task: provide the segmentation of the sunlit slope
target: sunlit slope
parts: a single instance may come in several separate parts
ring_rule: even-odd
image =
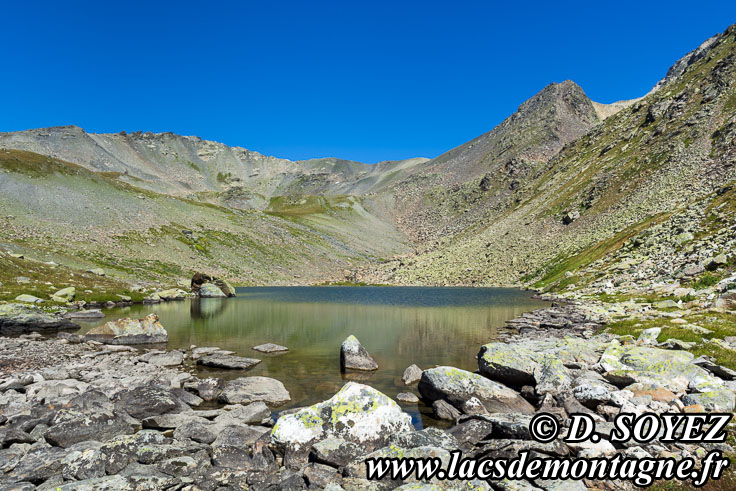
[[[3,211],[0,229],[0,242],[6,249],[80,268],[100,267],[130,279],[164,280],[187,277],[192,271],[203,270],[225,275],[240,283],[309,283],[330,278],[357,262],[375,261],[406,250],[399,235],[390,225],[382,224],[380,232],[384,240],[366,241],[381,221],[366,210],[359,201],[351,198],[348,205],[336,201],[334,210],[324,214],[320,209],[297,220],[280,214],[229,208],[142,189],[122,179],[119,173],[92,172],[84,167],[34,153],[16,150],[0,150],[0,207]]]

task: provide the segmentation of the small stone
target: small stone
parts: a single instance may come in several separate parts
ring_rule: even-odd
[[[284,352],[289,351],[287,347],[272,343],[264,344],[252,347],[252,349],[260,352],[269,353],[273,353]]]
[[[398,394],[397,395],[397,400],[408,403],[415,403],[419,402],[419,398],[414,394],[409,392],[403,392]]]

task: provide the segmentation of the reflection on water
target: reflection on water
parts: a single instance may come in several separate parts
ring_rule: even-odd
[[[292,402],[285,407],[304,406],[330,397],[348,380],[357,380],[370,385],[392,397],[406,388],[400,379],[404,369],[414,362],[422,368],[446,365],[472,370],[478,369],[475,358],[481,344],[493,341],[506,320],[547,304],[530,298],[530,293],[512,289],[396,287],[260,287],[237,289],[238,297],[225,299],[198,299],[152,305],[140,305],[107,311],[108,318],[141,317],[151,312],[156,312],[169,333],[169,348],[187,348],[191,345],[214,346],[234,351],[240,355],[263,359],[262,363],[247,372],[202,370],[200,376],[214,375],[230,379],[247,374],[269,376],[283,381],[292,396]],[[339,346],[349,334],[355,334],[380,365],[377,372],[340,374],[339,366]],[[283,354],[267,355],[251,350],[253,346],[269,342],[285,345],[291,350]],[[427,408],[403,404],[418,426],[428,422]]]

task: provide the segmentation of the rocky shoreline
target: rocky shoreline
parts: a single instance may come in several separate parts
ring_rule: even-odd
[[[426,483],[366,480],[366,457],[435,456],[447,463],[453,450],[462,450],[465,457],[512,457],[522,449],[541,456],[578,457],[610,456],[701,457],[710,450],[733,451],[729,444],[668,444],[656,439],[646,444],[609,442],[613,417],[622,412],[733,412],[736,398],[736,372],[682,350],[677,343],[658,342],[659,328],[645,330],[638,338],[597,332],[606,320],[588,305],[566,301],[525,314],[508,322],[509,331],[502,341],[481,346],[477,373],[450,367],[408,368],[404,376],[407,387],[402,396],[418,396],[452,427],[417,430],[393,398],[366,385],[349,382],[331,398],[312,406],[273,413],[291,398],[281,382],[265,377],[242,376],[228,382],[214,378],[198,378],[195,365],[210,356],[216,359],[239,358],[213,348],[193,347],[188,351],[139,349],[124,345],[107,344],[63,332],[51,340],[37,333],[0,340],[0,489],[59,489],[63,490],[150,489],[213,490],[240,489],[533,489],[556,490],[632,488],[625,482],[550,481],[468,482],[438,480]],[[600,443],[567,444],[558,439],[546,444],[532,440],[528,429],[531,416],[540,411],[554,414],[564,426],[570,413],[588,413],[596,420]],[[344,357],[363,352],[350,339]]]

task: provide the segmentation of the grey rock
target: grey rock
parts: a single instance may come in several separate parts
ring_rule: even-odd
[[[311,454],[315,461],[336,467],[343,467],[354,461],[366,452],[363,447],[355,443],[339,438],[329,437],[316,442],[311,448]]]
[[[222,392],[218,398],[219,401],[226,404],[246,404],[261,401],[268,404],[277,405],[290,401],[290,396],[288,392],[280,381],[266,377],[254,376],[256,377],[243,377],[227,382]]]
[[[117,410],[122,411],[137,419],[142,419],[171,412],[181,412],[184,408],[184,404],[176,398],[171,389],[158,386],[141,386],[131,389],[126,389],[115,395],[115,406]]]
[[[461,416],[461,412],[453,406],[444,400],[438,399],[433,402],[432,405],[433,413],[438,419],[451,421],[455,421]]]
[[[361,344],[355,336],[351,335],[341,344],[340,355],[340,364],[343,371],[347,369],[367,371],[378,370],[378,365],[375,361]]]
[[[261,352],[268,353],[279,353],[288,351],[288,347],[287,347],[272,343],[268,343],[255,346],[251,349]]]
[[[397,400],[407,403],[415,403],[419,402],[419,398],[414,394],[410,392],[403,392],[398,394],[397,395]]]
[[[15,334],[36,331],[42,331],[68,329],[78,329],[79,325],[72,322],[59,316],[50,314],[35,306],[25,304],[13,303],[7,304],[0,304],[0,335]]]
[[[417,365],[413,364],[406,368],[403,374],[402,379],[405,385],[411,385],[418,382],[421,378],[423,371]]]
[[[196,363],[200,365],[216,368],[246,370],[262,362],[258,359],[248,358],[231,355],[224,355],[215,353],[198,359]]]
[[[426,401],[432,402],[442,398],[457,408],[462,408],[464,403],[473,397],[479,400],[489,413],[498,412],[518,412],[528,414],[534,413],[534,408],[515,391],[497,382],[488,379],[480,375],[451,367],[439,367],[424,371],[418,386],[419,392]]]

